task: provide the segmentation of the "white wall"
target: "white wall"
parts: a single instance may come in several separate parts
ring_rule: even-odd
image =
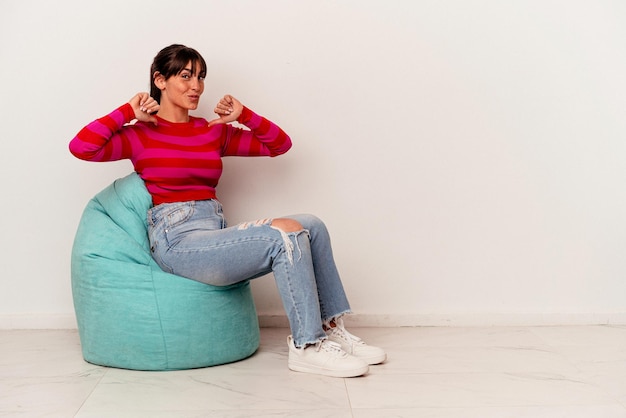
[[[287,155],[274,159],[228,159],[219,192],[231,222],[298,212],[312,212],[325,219],[333,235],[336,257],[357,317],[364,324],[393,323],[399,325],[561,323],[626,323],[626,47],[626,5],[623,1],[545,0],[510,2],[496,1],[320,0],[156,1],[4,0],[0,7],[0,115],[3,131],[0,143],[0,172],[2,176],[0,327],[74,327],[70,282],[70,251],[76,227],[86,201],[116,178],[131,172],[130,162],[99,164],[76,161],[67,150],[67,143],[83,125],[113,109],[147,87],[150,62],[159,49],[171,43],[185,43],[203,52],[210,69],[199,114],[209,117],[215,100],[229,92],[253,109],[280,124],[292,137],[296,145]],[[263,317],[282,313],[273,281],[268,277],[254,283],[259,312]]]

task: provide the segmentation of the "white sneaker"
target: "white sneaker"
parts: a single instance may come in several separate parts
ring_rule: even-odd
[[[340,345],[332,342],[327,339],[303,348],[296,348],[290,335],[288,341],[289,350],[288,367],[293,371],[309,373],[335,377],[353,377],[360,376],[367,373],[369,369],[368,364],[364,361],[345,352]]]
[[[340,345],[343,350],[350,354],[363,360],[370,365],[380,364],[386,360],[386,354],[384,350],[378,347],[370,346],[357,337],[348,332],[345,328],[342,319],[338,319],[335,321],[336,327],[327,330],[328,339]]]

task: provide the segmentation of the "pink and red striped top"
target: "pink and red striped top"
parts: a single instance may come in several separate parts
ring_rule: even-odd
[[[78,158],[90,161],[110,161],[130,159],[136,171],[144,181],[155,205],[172,202],[213,199],[217,197],[215,190],[222,173],[222,156],[276,156],[287,152],[292,144],[290,138],[280,127],[245,107],[237,121],[250,129],[244,129],[225,124],[219,124],[209,127],[206,119],[193,117],[187,123],[173,123],[157,117],[158,124],[139,122],[129,124],[134,118],[134,112],[130,104],[126,103],[109,114],[92,122],[81,130],[69,144],[70,152]]]

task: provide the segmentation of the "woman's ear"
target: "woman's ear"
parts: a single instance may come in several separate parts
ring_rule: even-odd
[[[165,87],[165,77],[158,71],[153,74],[153,79],[155,86],[161,90],[163,90]]]

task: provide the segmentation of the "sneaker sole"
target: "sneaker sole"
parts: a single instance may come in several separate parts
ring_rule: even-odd
[[[340,344],[343,350],[356,357],[364,361],[369,365],[375,365],[383,363],[387,359],[387,355],[384,352],[381,354],[373,356],[362,356],[351,352],[350,347],[346,346],[339,341],[330,339]]]
[[[385,362],[387,357],[386,354],[385,354],[374,357],[367,357],[355,356],[366,362],[370,365],[377,365],[382,363]]]
[[[327,369],[319,367],[313,367],[308,364],[300,364],[293,362],[289,362],[288,365],[289,369],[293,371],[305,373],[316,374],[326,376],[343,378],[356,377],[361,376],[365,374],[369,371],[369,366],[365,365],[365,366],[353,369],[343,370],[331,369]]]

